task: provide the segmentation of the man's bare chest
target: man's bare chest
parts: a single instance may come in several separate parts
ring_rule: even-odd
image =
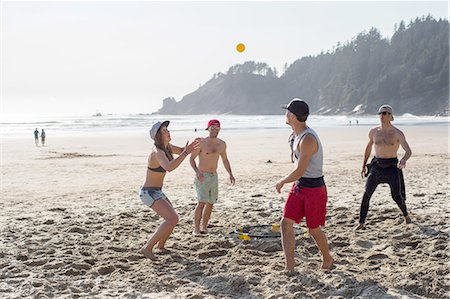
[[[222,149],[223,148],[219,145],[207,145],[209,146],[204,146],[202,149],[202,153],[206,155],[219,155],[221,153]]]
[[[374,137],[374,141],[375,145],[382,146],[393,146],[398,145],[398,139],[395,133],[396,132],[377,132]]]

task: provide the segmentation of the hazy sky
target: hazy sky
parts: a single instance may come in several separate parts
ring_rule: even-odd
[[[42,2],[27,2],[3,1],[1,5],[1,33],[2,111],[3,115],[16,114],[92,114],[98,111],[105,113],[149,113],[161,108],[163,98],[174,97],[178,101],[185,95],[195,90],[211,78],[214,73],[227,71],[230,66],[250,60],[265,62],[282,74],[284,63],[290,64],[305,55],[315,55],[331,49],[339,42],[349,41],[362,31],[375,27],[386,37],[392,36],[395,24],[404,19],[407,23],[416,17],[430,14],[436,18],[448,18],[448,1],[431,2],[427,1],[375,2],[214,2]],[[240,41],[247,46],[245,53],[238,53],[234,48]]]

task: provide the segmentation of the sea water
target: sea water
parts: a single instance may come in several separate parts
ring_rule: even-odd
[[[29,116],[2,116],[0,123],[0,131],[2,138],[31,136],[36,127],[40,132],[43,128],[47,133],[53,135],[69,135],[83,133],[131,131],[147,131],[155,121],[171,120],[170,131],[187,131],[204,130],[209,119],[215,118],[220,119],[222,130],[246,130],[250,129],[261,130],[283,129],[287,128],[284,115],[164,115],[142,114],[109,114],[101,116]],[[379,124],[379,119],[377,115],[371,116],[319,116],[311,115],[308,119],[308,124],[312,127],[368,126],[373,126]],[[448,126],[450,122],[449,117],[419,116],[407,114],[400,116],[395,116],[395,125],[418,126]]]

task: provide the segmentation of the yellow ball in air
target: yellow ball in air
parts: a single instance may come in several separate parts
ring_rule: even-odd
[[[241,53],[245,51],[245,45],[243,43],[239,43],[238,45],[237,43],[236,50]]]

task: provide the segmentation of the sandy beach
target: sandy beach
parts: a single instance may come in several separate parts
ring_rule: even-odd
[[[231,187],[222,163],[219,167],[219,200],[214,209],[208,236],[193,237],[193,212],[196,202],[193,183],[194,175],[187,159],[178,169],[166,175],[164,191],[174,205],[181,219],[167,245],[168,253],[156,253],[158,260],[154,262],[144,258],[138,251],[162,220],[139,200],[138,191],[146,173],[146,161],[152,145],[148,132],[94,133],[55,137],[48,131],[46,147],[35,147],[33,138],[2,138],[0,224],[0,298],[32,297],[37,298],[100,298],[109,297],[149,298],[449,298],[449,179],[448,126],[401,126],[413,151],[405,172],[407,204],[413,223],[406,225],[386,185],[380,185],[371,200],[366,230],[355,232],[365,180],[359,177],[369,126],[334,128],[316,128],[324,147],[324,168],[329,197],[326,231],[336,266],[329,274],[320,270],[320,257],[312,238],[306,234],[297,235],[296,260],[298,273],[290,275],[283,274],[284,260],[279,238],[239,240],[233,232],[239,226],[277,223],[281,218],[281,211],[290,186],[285,186],[281,194],[276,193],[275,182],[292,169],[287,140],[290,130],[222,131],[219,137],[227,142],[228,154],[237,184]],[[172,132],[173,143],[183,146],[187,139],[207,135],[203,132]],[[298,227],[301,231],[306,226],[303,221]]]

